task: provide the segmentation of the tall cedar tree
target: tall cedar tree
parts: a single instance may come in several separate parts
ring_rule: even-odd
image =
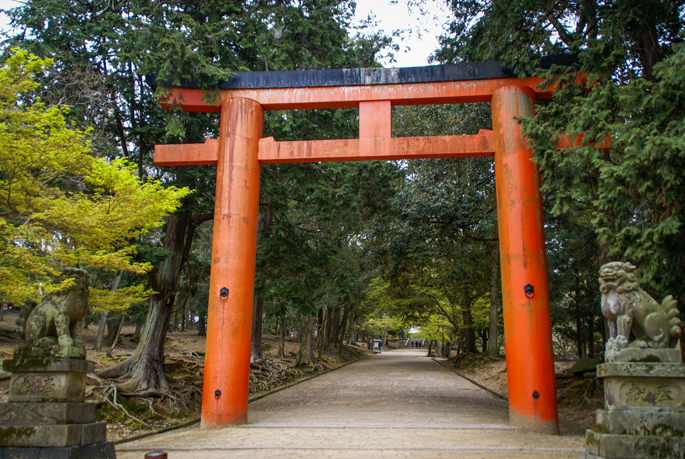
[[[585,238],[589,245],[599,247],[594,263],[588,263],[581,243],[578,254],[566,251],[565,260],[551,258],[551,262],[559,261],[562,272],[567,268],[579,274],[570,282],[558,279],[579,300],[587,282],[597,289],[596,274],[600,263],[619,259],[633,262],[641,268],[639,274],[656,297],[674,293],[682,303],[685,299],[685,239],[683,235],[685,192],[683,185],[685,165],[685,49],[682,44],[685,9],[685,1],[636,0],[545,2],[535,0],[493,1],[451,0],[449,4],[455,17],[434,58],[442,63],[502,59],[521,75],[536,73],[551,82],[560,82],[551,102],[538,102],[535,117],[522,120],[524,134],[528,136],[542,172],[546,207],[558,221],[552,223],[573,240]],[[568,67],[554,67],[546,72],[535,70],[541,56],[569,52],[577,56],[577,63]],[[585,136],[578,147],[558,149],[558,141],[562,133]],[[594,147],[608,138],[611,142],[611,151],[605,152]],[[587,229],[594,231],[595,241],[587,240]],[[587,302],[596,301],[595,295],[585,295]],[[587,225],[574,232],[576,224]],[[550,276],[552,283],[557,273],[556,269]]]
[[[103,376],[132,376],[124,386],[125,390],[169,389],[163,370],[164,341],[175,302],[180,275],[190,252],[196,227],[213,216],[214,170],[210,167],[158,168],[150,161],[154,144],[169,142],[199,142],[216,135],[219,119],[215,115],[166,113],[158,107],[154,89],[145,83],[146,73],[158,72],[159,81],[177,82],[181,78],[195,80],[203,87],[208,87],[237,70],[284,70],[351,67],[373,64],[376,54],[388,44],[387,38],[375,36],[350,40],[346,27],[354,8],[354,2],[331,0],[230,2],[216,1],[160,2],[136,1],[102,4],[83,0],[71,2],[68,9],[58,0],[33,0],[10,12],[15,32],[12,41],[38,54],[53,56],[58,64],[56,71],[47,77],[45,97],[65,97],[74,104],[72,118],[80,125],[97,127],[100,154],[112,157],[125,156],[137,163],[139,177],[149,175],[163,177],[166,183],[186,186],[194,190],[193,200],[185,200],[182,209],[170,217],[165,228],[161,253],[171,253],[148,275],[150,286],[158,293],[151,298],[146,325],[134,354],[122,364],[103,372]],[[321,122],[309,122],[311,131],[333,132],[322,117]],[[265,116],[265,131],[281,118],[274,114]],[[77,87],[79,95],[69,91],[69,87]],[[107,110],[93,109],[96,105],[107,106]]]

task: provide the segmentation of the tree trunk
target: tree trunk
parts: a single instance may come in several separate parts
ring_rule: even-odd
[[[575,293],[574,298],[575,314],[577,334],[577,350],[579,358],[584,358],[584,353],[582,327],[582,321],[580,303],[579,299],[580,295],[579,275],[577,270],[574,270],[575,282]]]
[[[111,357],[112,354],[116,347],[119,340],[120,335],[124,325],[124,319],[122,318],[119,323],[119,325],[112,341],[111,347],[107,353],[106,352],[107,356]]]
[[[182,331],[185,331],[186,328],[190,328],[190,323],[189,319],[190,313],[190,303],[186,301],[185,305],[183,309],[183,314]]]
[[[108,311],[105,311],[102,316],[100,322],[97,333],[95,343],[93,350],[100,351],[102,347],[102,343],[104,334],[105,326],[107,322]],[[114,280],[111,288],[111,292],[113,292],[117,289],[123,273],[121,270],[118,274]]]
[[[340,308],[335,306],[332,310],[331,319],[331,325],[330,336],[328,341],[329,347],[337,347],[338,341],[338,337],[340,326]]]
[[[595,356],[594,341],[594,327],[595,317],[591,317],[589,321],[588,322],[588,357],[594,358]]]
[[[142,323],[136,323],[136,327],[133,335],[131,339],[132,340],[137,342],[140,339],[143,326],[144,326],[144,323],[140,322]]]
[[[317,335],[316,346],[316,352],[320,359],[322,351],[324,347],[325,334],[324,329],[324,308],[318,310],[317,317],[317,330],[316,337]]]
[[[300,336],[300,345],[298,351],[296,362],[296,366],[310,365],[318,368],[319,364],[314,354],[313,336],[314,324],[314,316],[307,316],[305,319],[303,329]]]
[[[190,251],[196,225],[211,218],[211,214],[206,214],[192,218],[190,211],[174,213],[169,218],[163,244],[163,248],[172,254],[162,261],[157,272],[149,272],[150,285],[157,293],[150,298],[146,325],[136,348],[129,358],[117,365],[99,371],[98,375],[105,378],[130,377],[129,381],[119,386],[123,392],[143,391],[149,389],[159,389],[166,391],[170,388],[164,373],[164,347],[167,331],[173,310],[182,266]]]
[[[198,317],[198,336],[206,336],[206,318],[205,314],[200,314]]]
[[[343,349],[344,339],[347,331],[347,327],[351,310],[352,310],[352,304],[346,306],[344,310],[343,315],[341,322],[341,329],[339,333],[337,344],[338,349],[341,350]]]
[[[325,329],[324,344],[324,348],[327,352],[329,350],[329,346],[332,326],[332,312],[333,312],[331,307],[326,307],[325,320]]]
[[[281,317],[279,320],[279,345],[277,358],[285,358],[285,336],[286,332],[285,321],[285,317]]]
[[[488,347],[488,338],[489,340],[488,333],[488,329],[483,328],[481,331],[482,349],[482,353],[486,354]]]
[[[108,311],[103,312],[99,325],[93,349],[95,351],[100,351],[102,347],[105,327],[107,322]]]
[[[253,316],[251,346],[251,354],[250,359],[251,363],[258,363],[267,366],[262,349],[263,308],[264,299],[255,294],[253,298]],[[259,243],[260,235],[265,228],[271,225],[271,212],[258,213],[257,226],[257,243]],[[261,279],[264,270],[266,265],[265,261],[260,261],[256,266],[255,279]]]
[[[499,347],[497,338],[498,334],[498,320],[499,298],[499,286],[500,282],[499,278],[500,272],[499,264],[496,260],[493,265],[491,276],[490,303],[490,309],[488,341],[487,353],[491,355],[499,355]]]
[[[114,342],[117,336],[117,332],[123,320],[123,316],[119,318],[108,318],[106,325],[107,331],[107,335],[106,346],[111,347]]]
[[[264,299],[260,297],[254,297],[253,304],[253,320],[252,329],[251,350],[250,363],[266,364],[262,348],[262,337],[263,315],[263,307]]]
[[[477,353],[475,334],[472,317],[471,307],[472,299],[468,296],[464,296],[463,299],[462,317],[463,321],[463,333],[465,340],[465,351],[472,353]]]
[[[350,314],[348,328],[349,337],[348,344],[352,345],[356,345],[356,331],[354,326],[355,318],[355,314]]]

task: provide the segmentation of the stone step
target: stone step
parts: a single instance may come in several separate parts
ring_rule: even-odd
[[[96,404],[90,403],[21,403],[11,402],[9,403],[0,404],[0,425],[5,425],[9,424],[18,425],[51,424],[78,424],[95,423]]]
[[[8,398],[8,402],[83,402],[85,398],[85,391],[86,373],[73,371],[61,372],[54,372],[38,371],[32,372],[18,371],[13,373],[11,377]]]
[[[67,447],[0,447],[0,458],[5,459],[109,459],[116,459],[116,455],[114,446],[112,442],[101,442],[87,445],[79,445]]]
[[[650,459],[681,458],[685,457],[685,437],[650,436],[634,435],[623,435],[599,433],[588,430],[586,437],[586,445],[588,454],[610,459]]]
[[[106,423],[100,422],[99,423],[77,424],[54,424],[32,425],[0,425],[0,446],[5,447],[9,446],[18,447],[62,447],[106,442]]]
[[[611,434],[670,436],[682,437],[685,432],[685,412],[659,411],[639,411],[617,410],[611,411],[601,410],[597,410],[597,418],[596,416],[597,427],[594,431],[613,433]]]

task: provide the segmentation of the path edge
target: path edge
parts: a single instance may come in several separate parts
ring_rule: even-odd
[[[466,376],[457,370],[451,365],[448,364],[448,360],[442,361],[435,357],[431,357],[432,360],[442,367],[473,384],[486,391],[497,398],[502,399],[500,400],[508,401],[508,397],[502,395],[492,390],[470,378]]]
[[[508,398],[486,387],[472,379],[464,375],[453,367],[454,366],[448,364],[448,360],[439,360],[435,357],[431,357],[432,360],[442,367],[486,391],[492,395],[500,399],[508,402]],[[586,429],[570,421],[559,419],[559,426],[574,434],[584,436],[586,435]]]
[[[368,354],[356,359],[345,363],[337,367],[312,375],[306,377],[285,385],[255,396],[248,399],[248,404],[292,387],[315,378],[319,377],[337,370],[370,357]],[[146,433],[136,436],[118,440],[112,442],[115,446],[143,439],[152,436],[191,426],[199,423],[201,419],[199,416],[195,418],[180,424],[156,431]]]

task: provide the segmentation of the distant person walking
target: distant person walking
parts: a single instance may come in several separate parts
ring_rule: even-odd
[[[382,341],[379,341],[378,346],[379,353],[380,352],[382,351]]]

